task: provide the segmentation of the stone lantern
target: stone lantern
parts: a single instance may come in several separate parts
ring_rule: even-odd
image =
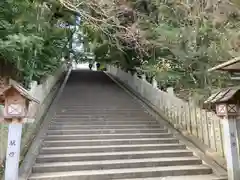
[[[12,83],[1,92],[2,97],[4,97],[4,119],[9,120],[21,120],[27,116],[27,115],[29,104],[32,101],[38,103],[39,103],[39,101],[31,96],[25,89],[18,84],[16,83]]]

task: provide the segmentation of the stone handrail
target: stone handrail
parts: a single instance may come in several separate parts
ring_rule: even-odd
[[[141,80],[136,74],[133,75],[129,72],[124,72],[124,71],[113,66],[107,66],[107,72],[111,75],[119,80],[136,92],[142,97],[160,110],[165,116],[167,121],[171,124],[177,129],[185,135],[191,136],[199,142],[211,149],[211,152],[219,157],[223,157],[225,156],[223,140],[223,131],[222,122],[218,116],[214,113],[205,110],[195,106],[193,103],[185,101],[175,96],[173,93],[161,91],[161,90],[157,88],[155,80],[152,84],[148,83],[144,75]],[[224,162],[220,164],[224,164]]]

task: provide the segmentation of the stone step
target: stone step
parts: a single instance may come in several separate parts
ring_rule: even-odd
[[[87,153],[100,152],[115,152],[134,151],[138,151],[157,150],[167,150],[184,149],[187,147],[186,146],[182,144],[141,144],[137,145],[133,144],[134,145],[130,144],[131,145],[111,145],[103,146],[105,145],[93,146],[74,146],[54,147],[43,147],[40,152],[42,154],[58,154],[77,153],[82,153],[89,152]]]
[[[121,89],[113,89],[113,87],[106,88],[106,90],[109,90],[109,92],[102,92],[102,88],[95,86],[93,90],[88,87],[89,88],[80,88],[76,86],[70,90],[69,91],[65,88],[62,95],[61,99],[58,101],[62,103],[67,102],[69,102],[73,104],[76,104],[76,97],[80,98],[83,100],[87,100],[86,102],[93,106],[97,103],[102,100],[103,97],[107,97],[106,102],[110,102],[113,100],[120,100],[120,102],[124,101],[126,100],[130,102],[134,102],[134,99],[132,98],[129,99],[130,95],[127,94],[123,91],[122,93]],[[68,93],[72,94],[72,92],[75,92],[75,100],[71,95],[70,97]],[[84,94],[81,94],[79,92],[80,90],[86,90],[89,92],[80,92]],[[119,96],[116,97],[116,94],[113,92],[118,93]],[[80,104],[84,104],[82,101],[78,103]],[[112,98],[109,98],[110,97]]]
[[[111,91],[104,93],[99,92],[99,91],[103,90],[95,86],[95,91],[90,90],[85,88],[86,89],[82,89],[78,87],[73,87],[75,88],[69,91],[71,92],[68,92],[65,88],[60,100],[58,101],[64,104],[66,101],[66,103],[77,104],[76,99],[77,98],[81,98],[81,100],[86,100],[86,103],[90,105],[95,106],[96,104],[94,103],[99,103],[99,101],[101,101],[103,97],[109,99],[105,99],[106,101],[106,103],[115,100],[119,100],[119,102],[123,102],[126,101],[134,103],[134,100],[131,98],[130,100],[128,99],[130,97],[122,92],[118,91],[119,96],[117,98],[116,95],[112,90],[116,91],[116,89],[114,89],[110,88],[106,89]],[[71,93],[75,92],[75,99],[67,94],[69,93],[73,94]],[[84,92],[84,94],[79,94],[79,90],[80,92],[82,90],[88,90],[88,92]],[[84,106],[84,103],[82,101],[78,103]],[[112,96],[110,99],[109,96]],[[98,97],[99,96],[101,97]]]
[[[136,124],[134,125],[130,124],[124,125],[126,124],[114,125],[72,125],[74,124],[70,125],[63,124],[65,125],[54,124],[50,124],[49,126],[49,130],[56,130],[65,129],[63,130],[72,129],[80,129],[78,128],[85,129],[119,129],[136,128],[161,128],[161,125],[157,124],[150,124],[146,125],[142,124]]]
[[[35,164],[33,168],[33,173],[38,173],[57,172],[70,171],[91,170],[111,169],[126,168],[131,168],[150,167],[169,166],[190,165],[194,165],[201,164],[202,162],[199,158],[193,157],[177,157],[173,158],[159,158],[137,159],[126,159],[116,160],[94,161],[87,161],[65,162],[59,162],[49,163]]]
[[[134,122],[138,121],[149,122],[156,122],[157,124],[157,121],[152,118],[148,116],[149,117],[125,117],[127,116],[119,117],[113,117],[97,116],[86,116],[82,117],[64,117],[52,118],[52,121],[67,121],[65,120],[70,121],[120,121],[125,122],[129,121]]]
[[[44,141],[43,147],[53,147],[72,146],[86,146],[103,145],[114,145],[133,144],[145,144],[149,143],[152,144],[171,143],[180,143],[178,142],[180,141],[175,138],[134,138],[130,139],[113,139],[95,140],[70,140],[48,141]]]
[[[128,102],[121,104],[118,103],[116,99],[115,103],[113,100],[113,102],[108,104],[107,102],[106,104],[100,103],[94,105],[94,106],[90,104],[81,104],[83,105],[65,103],[63,104],[58,103],[58,107],[62,109],[62,108],[67,109],[67,108],[72,109],[94,109],[92,110],[97,109],[105,109],[113,107],[116,109],[122,109],[127,107],[127,108],[131,109],[138,108],[136,107],[141,108],[142,108],[142,106],[138,104],[132,104]]]
[[[56,112],[56,113],[61,112],[64,110],[64,112],[89,112],[89,114],[105,111],[110,112],[140,112],[144,111],[148,112],[143,108],[122,108],[106,107],[107,108],[101,107],[96,107],[80,106],[74,107],[76,106],[72,107],[70,106],[60,107],[61,106],[57,107]]]
[[[93,115],[95,114],[75,114],[71,113],[73,114],[67,114],[63,113],[61,114],[55,114],[53,118],[57,119],[60,118],[87,118],[85,119],[90,118],[95,118],[93,117],[98,118],[96,117],[102,118],[100,117],[105,118],[118,118],[135,119],[145,119],[149,118],[149,115],[147,113],[143,113],[138,115],[128,114],[105,114],[101,113],[97,114]]]
[[[146,120],[150,117],[152,121],[154,119],[149,116],[149,115],[145,113],[139,114],[122,113],[101,113],[91,114],[77,113],[73,113],[75,114],[74,116],[69,113],[59,113],[55,115],[54,114],[53,119],[66,119],[64,118],[73,119],[92,119],[96,118],[111,119],[113,120],[118,119],[135,120],[139,119],[140,120]]]
[[[121,92],[117,98],[116,95],[115,95],[111,93],[113,91],[111,91],[107,93],[100,93],[96,91],[91,91],[93,92],[85,92],[84,95],[86,96],[79,95],[79,92],[76,93],[75,98],[75,99],[70,98],[69,95],[64,97],[64,94],[62,97],[59,101],[59,103],[67,104],[72,105],[88,105],[95,106],[102,103],[103,97],[104,99],[104,105],[107,105],[105,104],[116,102],[117,99],[118,104],[120,104],[126,102],[133,104],[136,104],[136,101],[130,97],[130,100],[128,95],[127,97],[126,94],[122,93],[121,95]],[[81,98],[81,101],[77,101],[77,98]],[[93,95],[94,92],[98,94],[97,95]],[[108,97],[112,94],[112,97],[110,98]],[[98,97],[99,94],[102,97]],[[114,89],[110,89],[108,90],[112,90]],[[76,90],[76,87],[75,88]]]
[[[65,134],[63,135],[72,134],[100,134],[117,133],[167,133],[168,130],[167,129],[159,128],[151,128],[153,129],[147,128],[144,128],[140,129],[69,129],[65,130],[63,129],[53,130],[49,130],[48,129],[47,134],[52,135],[58,135]]]
[[[96,121],[88,120],[84,120],[72,121],[67,119],[63,121],[55,120],[56,121],[51,121],[51,124],[55,124],[62,125],[66,124],[67,125],[73,125],[71,124],[76,125],[122,125],[120,124],[131,125],[140,124],[147,125],[151,124],[155,125],[154,124],[158,125],[158,123],[154,121],[100,121],[102,120]]]
[[[74,113],[74,116],[89,116],[89,115],[93,116],[97,116],[102,115],[102,116],[113,115],[119,115],[123,116],[125,115],[137,116],[141,117],[141,115],[148,115],[147,111],[103,111],[105,110],[97,111],[76,111],[72,112],[71,110],[71,112],[64,110],[63,110],[59,112],[56,112],[56,116],[73,116]],[[129,116],[125,116],[127,117]]]
[[[101,112],[107,113],[105,112],[110,113],[139,113],[146,112],[147,114],[147,111],[146,110],[137,108],[138,109],[126,109],[128,108],[122,109],[111,109],[107,108],[109,109],[99,108],[85,108],[87,107],[73,108],[72,109],[69,107],[65,107],[67,108],[59,108],[56,110],[56,114],[61,113],[78,113],[94,114],[103,113]]]
[[[227,178],[225,177],[218,177],[215,175],[210,174],[208,175],[193,175],[187,176],[189,175],[185,176],[176,176],[178,177],[174,176],[163,177],[149,178],[139,178],[123,179],[117,179],[120,180],[227,180]]]
[[[93,92],[88,93],[90,94],[85,93],[86,96],[79,96],[78,93],[75,95],[75,99],[70,99],[72,98],[62,96],[62,97],[59,101],[59,103],[66,104],[66,103],[70,105],[88,105],[95,106],[101,103],[102,103],[103,98],[106,98],[104,102],[105,105],[109,103],[111,103],[111,104],[117,100],[119,104],[127,102],[132,104],[136,104],[136,100],[135,102],[132,98],[130,99],[124,94],[121,95],[121,93],[117,98],[114,94],[113,97],[109,98],[109,95],[111,95],[111,90],[108,95],[108,93],[104,94],[103,93],[99,99],[97,96],[92,96],[92,94]],[[77,98],[81,98],[81,102],[77,101]],[[99,92],[94,92],[97,93]]]
[[[92,134],[94,135],[89,134],[67,135],[48,135],[44,138],[47,140],[79,140],[99,139],[116,139],[125,138],[123,139],[130,138],[128,139],[135,138],[154,138],[159,137],[164,138],[173,137],[173,135],[169,133],[136,133],[134,134],[130,133],[120,134],[114,133],[116,134]]]
[[[69,106],[68,104],[64,104],[61,106],[57,106],[56,110],[69,109],[77,109],[75,108],[82,110],[90,110],[91,112],[91,109],[96,110],[104,110],[115,111],[113,110],[117,111],[119,109],[121,111],[138,111],[142,109],[138,107],[142,107],[141,105],[137,104],[137,106],[133,108],[129,108],[125,106],[126,107],[118,108],[118,104],[117,103],[113,104],[111,105],[113,106],[108,106],[104,104],[106,103],[102,103],[101,106],[95,105],[97,104],[85,105],[87,104],[83,105],[77,104],[73,106]]]
[[[68,179],[75,180],[83,179],[92,180],[108,180],[124,178],[135,178],[160,177],[171,176],[192,175],[207,174],[212,173],[212,171],[209,167],[202,165],[188,165],[184,166],[180,166],[160,167],[154,167],[138,168],[118,169],[102,170],[74,171],[62,172],[44,173],[40,173],[32,174],[29,179],[30,180],[44,179],[49,180],[70,180]]]
[[[38,156],[36,161],[37,163],[56,162],[60,162],[81,161],[94,161],[107,160],[128,159],[136,159],[149,158],[170,157],[190,157],[194,154],[190,151],[185,149],[183,150],[160,150],[142,151],[138,151],[118,152],[112,152],[92,153],[83,153],[63,154],[56,154],[40,155]]]

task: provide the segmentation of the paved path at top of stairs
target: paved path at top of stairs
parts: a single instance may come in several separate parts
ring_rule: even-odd
[[[78,71],[73,71],[63,91],[57,107],[55,116],[52,118],[41,150],[32,169],[32,173],[28,180],[109,180],[113,179],[124,180],[130,179],[155,180],[212,180],[217,177],[212,174],[212,170],[190,151],[175,137],[164,127],[162,126],[147,113],[144,108],[129,95],[112,81],[102,72]]]

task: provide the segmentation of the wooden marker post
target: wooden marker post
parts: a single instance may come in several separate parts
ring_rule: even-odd
[[[27,116],[28,108],[30,101],[35,101],[33,102],[39,103],[39,101],[30,96],[28,92],[18,84],[17,83],[13,83],[7,87],[1,92],[0,96],[2,95],[4,98],[4,120],[9,123],[8,136],[8,142],[6,158],[5,171],[5,180],[18,180],[18,174],[20,155],[21,139],[22,131],[23,119]]]
[[[21,137],[22,133],[22,124],[20,123],[11,123],[13,124],[9,124],[8,133],[8,144],[6,157],[5,172],[5,180],[18,180],[18,172],[20,156]]]
[[[204,102],[207,103],[215,104],[216,108],[216,114],[220,117],[222,118],[224,130],[224,137],[225,155],[227,163],[228,179],[229,180],[239,180],[240,175],[239,150],[239,144],[238,144],[240,136],[240,132],[237,131],[238,127],[239,116],[240,112],[239,104],[240,96],[240,90],[236,87],[231,87],[233,88],[224,89],[214,94],[208,98],[209,99]]]

